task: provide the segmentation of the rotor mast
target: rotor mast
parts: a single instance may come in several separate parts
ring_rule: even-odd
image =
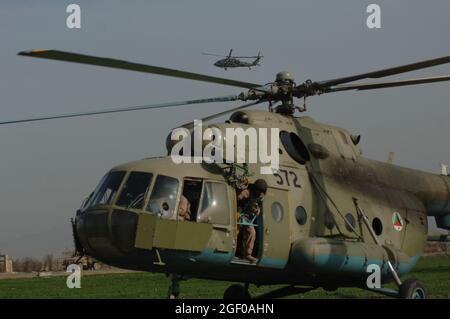
[[[264,99],[269,102],[269,111],[274,111],[277,113],[290,116],[293,116],[296,110],[302,112],[306,111],[305,105],[299,107],[294,104],[294,98],[299,96],[294,95],[296,84],[293,75],[287,71],[283,71],[276,74],[276,80],[260,88],[251,89],[247,92],[244,92],[239,95],[239,99],[244,101],[251,100],[259,100]],[[281,102],[281,104],[277,106],[273,110],[272,105],[277,102]]]

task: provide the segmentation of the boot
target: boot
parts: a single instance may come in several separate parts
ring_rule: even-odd
[[[255,263],[259,260],[251,255],[249,255],[244,258],[252,263]]]

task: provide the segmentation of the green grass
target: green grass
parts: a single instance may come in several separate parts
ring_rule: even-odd
[[[169,282],[169,278],[161,274],[135,273],[128,273],[124,274],[115,274],[83,276],[81,283],[81,289],[67,289],[65,277],[30,278],[26,279],[6,279],[0,280],[0,298],[166,298]],[[429,298],[450,298],[450,256],[445,257],[430,257],[422,258],[413,272],[404,278],[414,277],[423,282],[428,290]],[[188,281],[181,282],[181,298],[221,298],[224,291],[231,283],[223,282],[192,279]],[[327,292],[320,289],[301,295],[296,295],[291,298],[383,298],[383,296],[358,289],[344,288],[333,292]],[[255,295],[270,291],[279,286],[270,286],[258,288],[251,286],[251,294]]]

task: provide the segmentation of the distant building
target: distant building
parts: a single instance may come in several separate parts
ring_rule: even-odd
[[[7,255],[0,255],[0,273],[12,273],[13,271],[13,266],[12,259]]]

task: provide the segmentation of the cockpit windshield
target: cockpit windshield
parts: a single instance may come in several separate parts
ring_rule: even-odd
[[[117,201],[116,205],[122,207],[129,208],[142,209],[144,205],[145,196],[150,185],[153,174],[149,173],[137,172],[131,172],[123,187],[120,195]]]
[[[114,197],[118,190],[125,175],[125,171],[115,171],[109,173],[105,175],[96,189],[91,195],[89,199],[83,207],[90,207],[94,205],[100,204],[104,204],[108,205],[112,203]]]
[[[179,186],[179,182],[178,179],[171,177],[162,175],[158,175],[156,179],[150,199],[147,208],[149,211],[165,218],[170,218],[174,215],[177,195]]]

